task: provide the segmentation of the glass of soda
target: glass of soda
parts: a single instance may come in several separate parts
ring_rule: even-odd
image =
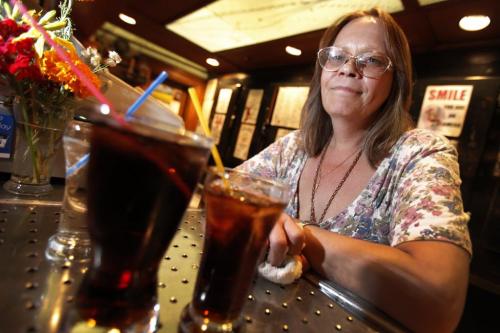
[[[91,124],[87,122],[72,120],[67,124],[63,137],[63,145],[65,158],[66,172],[65,188],[62,207],[61,219],[56,233],[49,239],[46,251],[46,256],[53,261],[87,261],[90,259],[91,251],[90,239],[86,222],[87,202],[87,160],[89,156]]]
[[[204,199],[206,207],[205,236],[203,253],[192,300],[183,310],[179,327],[179,332],[238,332],[242,329],[241,311],[246,299],[259,260],[265,250],[269,233],[288,202],[290,194],[289,187],[276,181],[266,179],[232,169],[226,169],[223,175],[212,167],[207,174],[204,189]]]
[[[87,216],[92,247],[92,258],[75,299],[76,307],[80,321],[109,330],[116,330],[120,332],[152,332],[156,329],[159,307],[157,299],[157,275],[161,259],[174,235],[183,216],[199,179],[205,169],[212,144],[211,139],[141,117],[132,117],[123,123],[113,119],[93,119],[88,177]]]

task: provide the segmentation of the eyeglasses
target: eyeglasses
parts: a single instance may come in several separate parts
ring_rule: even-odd
[[[369,78],[380,78],[392,65],[390,58],[385,55],[375,52],[367,52],[353,56],[347,52],[340,48],[332,46],[326,47],[319,50],[317,55],[319,64],[325,71],[334,72],[338,71],[341,67],[353,58],[357,71],[362,75]]]

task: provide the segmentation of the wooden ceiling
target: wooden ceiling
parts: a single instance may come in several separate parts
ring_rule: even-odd
[[[323,30],[303,34],[260,44],[215,53],[211,53],[183,38],[165,29],[164,25],[212,2],[211,0],[82,0],[74,0],[73,19],[77,29],[75,33],[78,38],[85,40],[107,21],[205,67],[211,75],[233,72],[249,72],[273,67],[309,64],[313,63],[319,40]],[[393,15],[408,36],[413,52],[417,54],[462,47],[500,46],[500,0],[449,0],[420,8],[417,0],[402,0],[405,10]],[[457,24],[462,15],[485,14],[491,17],[492,22],[486,29],[476,32],[462,31]],[[299,58],[284,53],[284,47],[290,43],[304,51]],[[137,20],[137,24],[132,26],[122,22],[117,16],[121,12],[133,17]],[[205,64],[206,57],[216,57],[221,65],[215,68]]]

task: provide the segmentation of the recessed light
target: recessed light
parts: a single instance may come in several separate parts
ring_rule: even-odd
[[[286,46],[285,51],[286,49],[286,52],[292,55],[296,56],[300,56],[302,52],[300,49],[290,46]]]
[[[206,61],[206,63],[212,66],[216,67],[220,65],[219,61],[213,58],[207,58]]]
[[[133,18],[129,16],[122,13],[120,13],[119,16],[120,19],[126,23],[133,25],[137,24],[136,23],[136,20]]]
[[[470,16],[465,16],[459,21],[459,25],[461,29],[468,31],[476,31],[481,30],[487,27],[490,23],[490,19],[488,16],[482,15],[472,15]]]

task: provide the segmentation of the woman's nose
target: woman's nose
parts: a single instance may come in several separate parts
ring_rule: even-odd
[[[359,75],[361,75],[360,74],[357,69],[356,64],[356,59],[353,57],[351,57],[339,68],[338,73],[343,75],[355,77]]]

